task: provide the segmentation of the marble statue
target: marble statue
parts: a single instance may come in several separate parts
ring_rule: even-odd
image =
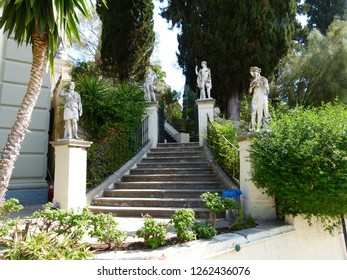
[[[82,114],[82,108],[81,99],[80,95],[76,92],[74,91],[75,87],[75,83],[74,82],[70,82],[69,87],[69,91],[67,92],[63,89],[61,93],[60,92],[60,96],[65,97],[64,114],[65,127],[64,130],[64,139],[79,139],[78,134],[78,123],[79,118]]]
[[[260,75],[261,71],[261,68],[255,67],[250,67],[250,73],[253,78],[250,84],[249,93],[253,93],[252,103],[251,110],[252,110],[251,117],[251,130],[255,130],[259,131],[264,121],[265,123],[271,119],[269,112],[268,105],[269,86],[268,81],[266,78]]]
[[[203,67],[199,70],[198,71],[198,66],[195,67],[195,71],[197,76],[197,83],[198,87],[200,90],[200,99],[206,99],[206,98],[210,99],[211,97],[212,80],[211,79],[211,72],[209,68],[207,68],[207,63],[206,61],[202,61],[201,66]],[[206,96],[207,93],[207,98]]]
[[[151,67],[149,67],[147,76],[146,77],[144,84],[145,98],[147,100],[152,101],[156,101],[155,93],[157,81],[158,81],[156,73],[153,71]]]

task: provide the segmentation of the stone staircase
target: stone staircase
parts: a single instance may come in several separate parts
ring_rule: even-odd
[[[158,148],[152,148],[145,158],[143,158],[136,168],[131,170],[129,174],[122,177],[120,181],[115,183],[103,192],[103,195],[92,199],[90,209],[95,213],[111,213],[116,216],[123,217],[140,217],[146,214],[156,217],[170,218],[177,208],[189,208],[194,210],[197,218],[208,218],[208,211],[203,208],[203,202],[199,196],[205,192],[221,192],[225,188],[221,182],[217,178],[205,157],[203,147],[199,147],[199,143],[166,143],[164,144],[158,144]]]

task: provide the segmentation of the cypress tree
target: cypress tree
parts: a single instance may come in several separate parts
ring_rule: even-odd
[[[347,2],[346,0],[305,0],[305,6],[304,10],[306,10],[307,20],[307,24],[310,29],[317,28],[321,33],[325,34],[329,26],[333,21],[336,16],[343,20],[346,20]]]
[[[101,0],[97,0],[97,11],[102,22],[101,49],[101,70],[104,76],[118,79],[120,81],[126,81],[131,80],[137,82],[143,81],[146,69],[150,63],[150,57],[154,48],[155,34],[153,30],[153,13],[154,5],[152,0],[107,0],[107,8],[101,5]]]
[[[291,46],[293,37],[295,33],[296,0],[283,1],[273,0],[249,0],[245,1],[231,0],[193,0],[189,1],[179,0],[168,0],[168,6],[161,12],[164,18],[181,28],[181,32],[178,36],[179,48],[178,61],[186,78],[186,83],[197,92],[196,84],[195,65],[200,65],[201,61],[205,60],[211,70],[213,87],[211,92],[222,112],[228,117],[239,120],[240,114],[240,105],[243,92],[248,89],[250,79],[249,68],[254,65],[262,68],[262,76],[271,76],[279,61]]]

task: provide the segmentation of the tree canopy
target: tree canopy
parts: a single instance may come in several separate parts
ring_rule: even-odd
[[[329,26],[333,21],[335,17],[339,17],[342,21],[346,19],[347,5],[346,0],[305,0],[303,7],[304,14],[308,15],[307,16],[307,24],[310,29],[317,28],[321,33],[325,34]]]
[[[347,34],[347,21],[335,20],[328,29],[325,37],[318,29],[313,29],[308,36],[307,43],[300,51],[293,50],[279,67],[280,71],[280,75],[277,83],[277,92],[282,99],[292,107],[297,105],[306,106],[312,105],[319,106],[324,102],[332,102],[336,99],[342,102],[347,102],[347,50],[346,46]]]
[[[168,0],[168,6],[161,11],[164,18],[181,28],[181,32],[178,36],[179,48],[178,61],[186,78],[186,84],[196,91],[196,82],[195,65],[200,64],[202,60],[206,61],[212,73],[212,97],[216,99],[221,111],[226,114],[227,118],[232,117],[237,120],[239,119],[241,98],[244,91],[248,88],[250,79],[249,68],[254,65],[262,68],[262,75],[271,76],[280,59],[286,54],[292,43],[292,39],[295,31],[296,0],[285,1],[269,0],[265,1],[253,0],[248,1],[196,0],[189,1],[179,0]]]
[[[150,57],[154,48],[155,34],[153,30],[153,13],[154,5],[152,0],[107,0],[108,9],[101,4],[102,0],[97,0],[97,11],[102,22],[101,49],[101,69],[104,76],[115,78],[121,81],[132,80],[138,82],[143,80],[147,67],[150,63]]]

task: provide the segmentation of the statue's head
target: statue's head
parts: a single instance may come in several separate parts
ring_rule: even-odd
[[[74,89],[75,87],[75,83],[71,81],[69,85],[70,85],[70,89]]]
[[[251,73],[261,73],[261,68],[259,68],[255,66],[253,67],[251,67],[250,70]]]
[[[203,66],[207,67],[207,62],[206,61],[202,61],[201,64]]]

